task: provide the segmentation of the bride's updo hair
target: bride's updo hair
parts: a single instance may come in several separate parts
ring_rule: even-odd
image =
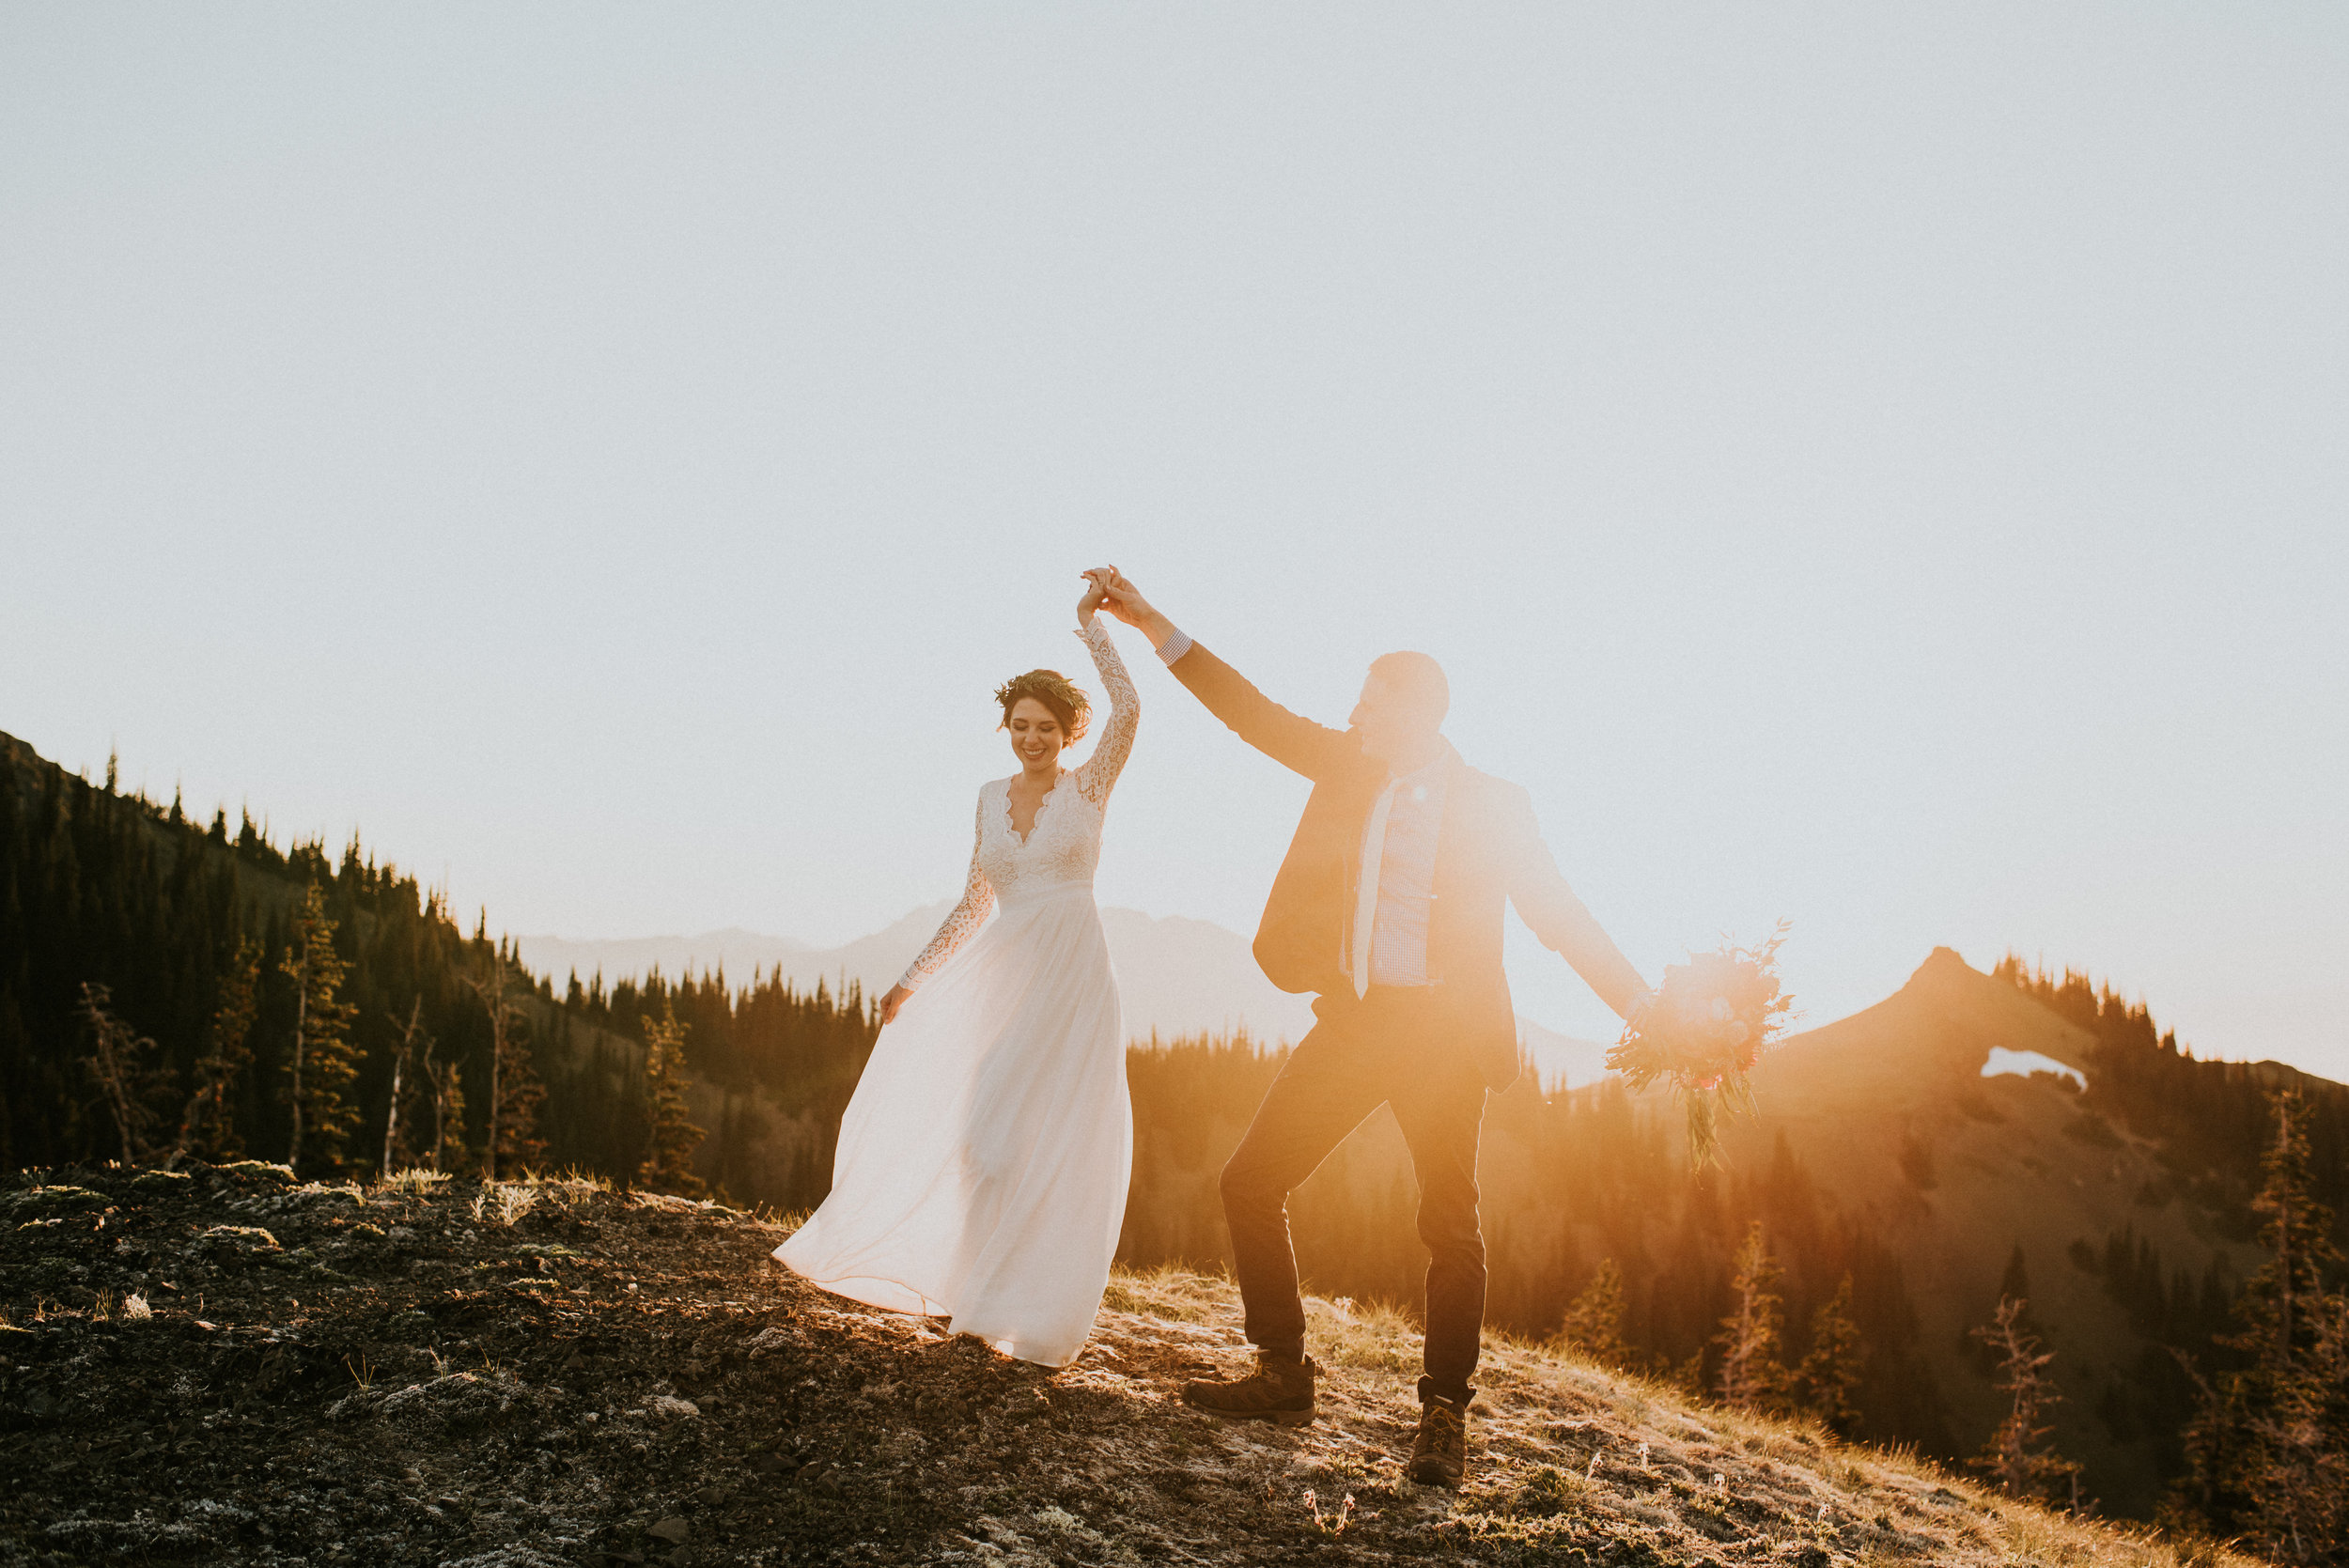
[[[1007,727],[1014,707],[1022,698],[1032,698],[1046,706],[1054,716],[1070,743],[1081,738],[1089,721],[1090,706],[1085,694],[1058,672],[1048,669],[1036,669],[1012,678],[998,689],[994,695],[1003,712],[1003,727]]]

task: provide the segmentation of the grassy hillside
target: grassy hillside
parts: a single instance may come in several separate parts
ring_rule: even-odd
[[[181,1174],[27,1172],[0,1186],[0,1562],[350,1562],[506,1568],[617,1563],[1242,1563],[1307,1561],[2098,1565],[2164,1568],[2187,1560],[2150,1538],[2006,1502],[1917,1459],[1841,1442],[1814,1428],[1723,1413],[1532,1343],[1495,1340],[1471,1430],[1470,1483],[1456,1495],[1403,1480],[1416,1350],[1395,1314],[1314,1303],[1328,1413],[1306,1430],[1221,1426],[1177,1403],[1180,1379],[1238,1357],[1237,1301],[1223,1281],[1175,1269],[1119,1277],[1079,1363],[1054,1374],[809,1288],[766,1260],[785,1228],[716,1207],[577,1183],[298,1185],[278,1169],[250,1164]]]

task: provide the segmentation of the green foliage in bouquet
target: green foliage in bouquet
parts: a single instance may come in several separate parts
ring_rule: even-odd
[[[1685,1109],[1691,1162],[1698,1166],[1719,1163],[1719,1128],[1721,1116],[1755,1110],[1750,1076],[1763,1050],[1784,1029],[1793,999],[1781,991],[1775,959],[1790,923],[1781,920],[1767,941],[1752,949],[1729,944],[1665,970],[1664,981],[1649,1005],[1629,1020],[1605,1062],[1636,1090],[1667,1081]]]

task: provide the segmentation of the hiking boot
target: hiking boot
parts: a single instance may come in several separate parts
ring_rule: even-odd
[[[1258,1349],[1253,1371],[1242,1377],[1227,1380],[1196,1380],[1185,1383],[1182,1398],[1190,1405],[1225,1419],[1267,1421],[1285,1425],[1305,1425],[1315,1419],[1315,1381],[1317,1368],[1309,1356],[1295,1360]]]
[[[1423,1395],[1423,1415],[1414,1438],[1409,1475],[1414,1483],[1457,1488],[1462,1480],[1465,1459],[1465,1421],[1468,1401],[1455,1401],[1430,1393]]]

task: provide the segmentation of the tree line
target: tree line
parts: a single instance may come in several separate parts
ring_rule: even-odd
[[[2286,1086],[2301,1092],[2301,1128],[2310,1144],[2309,1176],[2313,1196],[2337,1217],[2349,1216],[2349,1090],[2279,1063],[2201,1060],[2170,1031],[2159,1028],[2145,1003],[2129,1001],[2080,970],[2037,969],[2010,953],[1991,972],[2094,1037],[2084,1103],[2155,1144],[2166,1172],[2163,1189],[2144,1194],[2151,1203],[2182,1196],[2210,1213],[2232,1239],[2249,1239],[2258,1226],[2249,1200],[2264,1182],[2274,1089]],[[2339,1217],[2335,1219],[2334,1244],[2349,1244]]]
[[[232,832],[225,812],[204,824],[141,796],[68,774],[0,737],[0,1166],[256,1157],[290,1164],[303,1175],[335,1179],[413,1166],[480,1175],[565,1167],[688,1190],[697,1129],[684,1110],[690,1074],[681,1024],[653,999],[634,1017],[558,998],[479,923],[466,935],[438,894],[350,844],[336,860],[318,842],[280,849],[247,815]]]

